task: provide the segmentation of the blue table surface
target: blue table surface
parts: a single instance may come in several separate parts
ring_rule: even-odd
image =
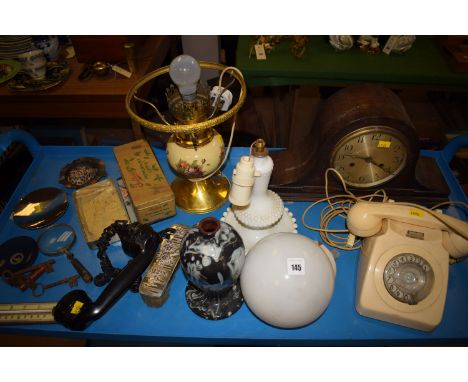
[[[172,283],[168,299],[161,308],[147,307],[138,293],[127,292],[103,317],[90,325],[82,332],[73,332],[58,324],[41,324],[6,326],[0,327],[2,333],[83,338],[94,340],[139,341],[149,343],[271,345],[332,345],[387,343],[392,344],[419,343],[468,342],[468,260],[450,266],[448,290],[443,321],[433,332],[424,332],[360,316],[354,306],[358,252],[339,252],[336,260],[337,270],[334,294],[327,309],[319,319],[307,326],[297,329],[281,329],[270,326],[255,317],[245,303],[233,317],[219,321],[207,321],[194,314],[187,306],[184,293],[187,282],[179,266]],[[95,276],[101,270],[95,251],[89,248],[83,238],[72,197],[73,190],[63,188],[58,179],[61,168],[79,157],[92,156],[102,159],[105,163],[108,177],[115,179],[121,176],[111,147],[77,147],[43,146],[15,191],[0,218],[0,243],[14,236],[25,235],[37,239],[42,230],[26,230],[15,225],[10,217],[13,207],[21,197],[38,188],[52,186],[64,189],[68,195],[70,204],[65,214],[58,222],[71,224],[76,229],[77,239],[71,251]],[[24,292],[0,282],[0,303],[37,302],[57,301],[71,289],[65,285],[50,289],[41,298],[32,297],[30,290]],[[176,223],[193,225],[206,215],[188,214],[178,209],[176,216],[151,225],[157,231]],[[60,257],[56,259],[55,272],[41,276],[41,282],[47,283],[76,273],[65,257]],[[301,216],[308,202],[285,203],[298,221],[298,232],[319,241],[318,234],[305,228],[301,223]],[[115,266],[124,266],[129,259],[121,250],[119,242],[109,247],[108,255]],[[247,154],[248,148],[233,148],[223,172],[230,178],[233,167],[242,155]],[[159,148],[153,149],[169,182],[174,178],[165,158],[165,151]],[[78,288],[84,289],[94,301],[103,289],[79,280]],[[308,216],[308,223],[318,225],[320,207]],[[221,218],[228,204],[208,215]],[[40,252],[37,262],[45,261],[50,258]]]

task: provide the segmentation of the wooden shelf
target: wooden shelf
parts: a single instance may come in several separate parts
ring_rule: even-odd
[[[6,84],[0,85],[0,118],[18,119],[39,118],[100,118],[130,119],[125,109],[125,97],[129,89],[145,74],[161,66],[169,50],[171,42],[171,36],[148,36],[136,56],[137,62],[137,72],[133,74],[131,78],[110,74],[104,78],[93,77],[87,80],[81,81],[77,78],[85,65],[77,62],[76,58],[67,60],[71,70],[69,78],[61,84],[48,90],[37,92],[15,92],[10,90]]]

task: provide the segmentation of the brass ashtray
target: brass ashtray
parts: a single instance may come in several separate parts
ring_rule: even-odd
[[[95,75],[100,76],[106,76],[109,72],[109,64],[105,62],[100,61],[96,61],[92,66],[92,70]]]

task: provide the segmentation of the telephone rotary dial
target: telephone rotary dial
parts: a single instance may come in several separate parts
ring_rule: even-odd
[[[443,314],[447,289],[450,257],[458,259],[468,255],[468,223],[447,215],[413,205],[398,203],[359,202],[350,209],[347,219],[348,228],[351,233],[363,238],[362,247],[358,268],[355,306],[359,314],[381,320],[425,331],[431,331],[441,322]]]

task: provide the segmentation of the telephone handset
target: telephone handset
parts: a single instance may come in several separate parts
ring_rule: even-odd
[[[445,303],[448,280],[449,257],[460,258],[468,255],[468,223],[450,216],[415,205],[395,202],[384,203],[370,202],[359,202],[350,209],[347,219],[348,230],[355,235],[363,238],[361,254],[359,261],[355,305],[358,312],[362,315],[425,331],[433,330],[441,321]]]

